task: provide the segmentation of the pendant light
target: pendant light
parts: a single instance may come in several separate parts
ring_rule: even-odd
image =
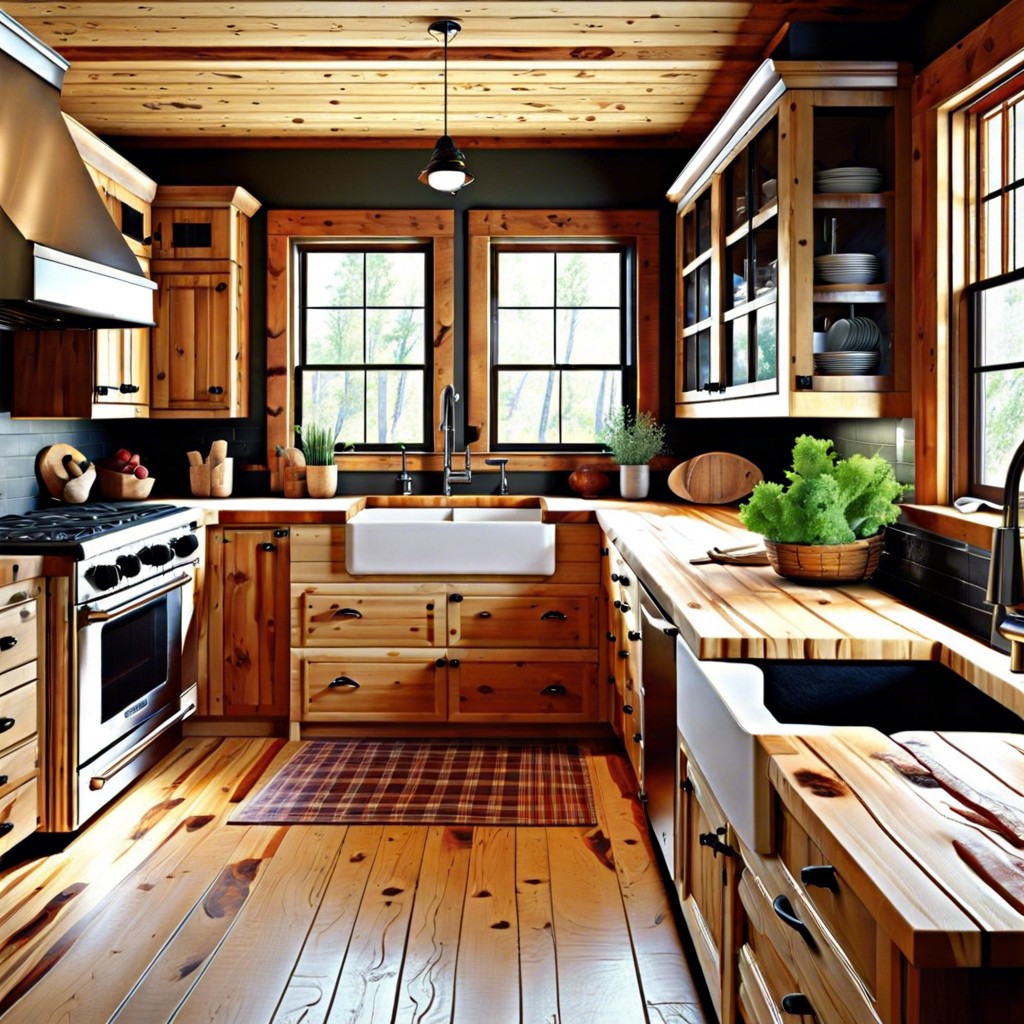
[[[427,167],[420,174],[418,180],[437,190],[454,194],[474,180],[473,175],[469,173],[463,152],[457,148],[447,129],[447,61],[448,43],[462,30],[459,21],[446,19],[433,22],[429,27],[431,35],[444,42],[444,124],[443,135],[438,139]]]

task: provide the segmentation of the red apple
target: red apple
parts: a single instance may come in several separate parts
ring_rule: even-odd
[[[132,453],[128,450],[124,448],[120,448],[116,453],[114,457],[117,460],[123,463],[128,462],[131,457]]]
[[[144,465],[139,465],[134,468],[134,476],[140,480],[145,479],[149,476],[149,471]]]

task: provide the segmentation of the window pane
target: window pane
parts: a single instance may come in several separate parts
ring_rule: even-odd
[[[743,315],[727,325],[727,335],[731,349],[731,377],[730,382],[733,386],[750,382],[748,326],[748,315]]]
[[[761,381],[775,379],[777,370],[777,329],[776,308],[775,303],[761,307],[756,314],[756,380]]]
[[[545,252],[535,253],[499,252],[497,256],[498,264],[498,283],[497,298],[499,306],[554,306],[554,254]]]
[[[1000,196],[984,202],[982,211],[984,242],[982,277],[988,277],[995,276],[1003,272],[1002,261],[1002,200]]]
[[[1021,426],[1024,422],[1024,369],[1017,369],[985,372],[978,375],[976,415],[975,419],[978,455],[976,473],[982,485],[1003,488],[1011,456],[1020,442]]]
[[[573,310],[559,310],[557,317],[557,362],[566,364],[577,363],[607,363],[616,365],[620,364],[621,319],[619,310]]]
[[[975,365],[982,367],[1014,362],[1024,362],[1024,281],[1015,281],[985,289],[979,293],[980,315],[976,349]]]
[[[1010,219],[1012,227],[1012,236],[1010,240],[1009,270],[1018,269],[1024,264],[1024,196],[1020,189],[1016,189],[1008,195]]]
[[[312,309],[306,311],[305,363],[363,363],[363,309]]]
[[[611,410],[622,405],[621,394],[621,372],[610,370],[597,371],[580,371],[562,372],[562,417],[561,442],[566,443],[581,443],[596,442],[598,433],[606,417]]]
[[[518,443],[523,444],[556,443],[558,439],[559,402],[557,373],[553,371],[504,371],[498,373],[497,415],[497,438],[499,443],[507,444]]]
[[[553,320],[551,308],[542,310],[514,309],[499,309],[495,361],[499,364],[533,364],[538,363],[550,365],[554,360]]]
[[[425,272],[425,254],[420,252],[371,252],[366,255],[367,294],[366,303],[370,306],[424,306]]]
[[[371,364],[386,363],[423,363],[425,359],[424,346],[425,332],[424,311],[421,307],[401,309],[367,309],[367,362]]]
[[[418,443],[423,435],[423,424],[424,376],[422,371],[388,370],[369,370],[366,375],[366,405],[367,409],[366,442],[372,444]]]
[[[620,301],[620,279],[621,257],[617,252],[593,253],[574,252],[557,254],[557,305],[562,306],[618,306]]]
[[[1001,112],[997,112],[983,121],[983,153],[982,157],[983,165],[982,177],[984,194],[989,194],[1002,186],[1003,182],[1002,157],[1002,128],[1003,120]]]
[[[1009,136],[1011,140],[1011,148],[1012,156],[1010,172],[1010,180],[1020,180],[1024,175],[1024,124],[1021,117],[1021,102],[1019,101],[1010,107]]]
[[[302,388],[301,397],[303,423],[316,422],[333,426],[337,438],[343,443],[361,443],[365,442],[364,429],[364,374],[362,370],[352,371],[329,370],[325,371],[303,371],[301,375]]]
[[[306,254],[306,306],[363,306],[363,252],[323,252],[311,251]]]

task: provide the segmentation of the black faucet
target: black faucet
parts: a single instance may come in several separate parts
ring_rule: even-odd
[[[1010,642],[1010,670],[1016,673],[1024,673],[1024,556],[1022,556],[1019,506],[1021,481],[1024,473],[1024,441],[1022,441],[1010,461],[1003,497],[1003,525],[994,531],[992,552],[986,599],[996,606],[993,613],[992,638],[1001,637]]]

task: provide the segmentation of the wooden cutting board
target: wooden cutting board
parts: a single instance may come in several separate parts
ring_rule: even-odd
[[[699,455],[676,466],[669,474],[668,485],[674,494],[685,500],[700,504],[726,504],[734,502],[750,493],[756,484],[764,478],[760,469],[746,458],[727,452],[710,452]]]
[[[81,464],[87,461],[86,457],[77,449],[67,444],[59,443],[42,449],[36,456],[36,472],[41,485],[54,499],[63,500],[64,487],[70,477],[63,464],[64,457],[70,454],[77,463]]]

